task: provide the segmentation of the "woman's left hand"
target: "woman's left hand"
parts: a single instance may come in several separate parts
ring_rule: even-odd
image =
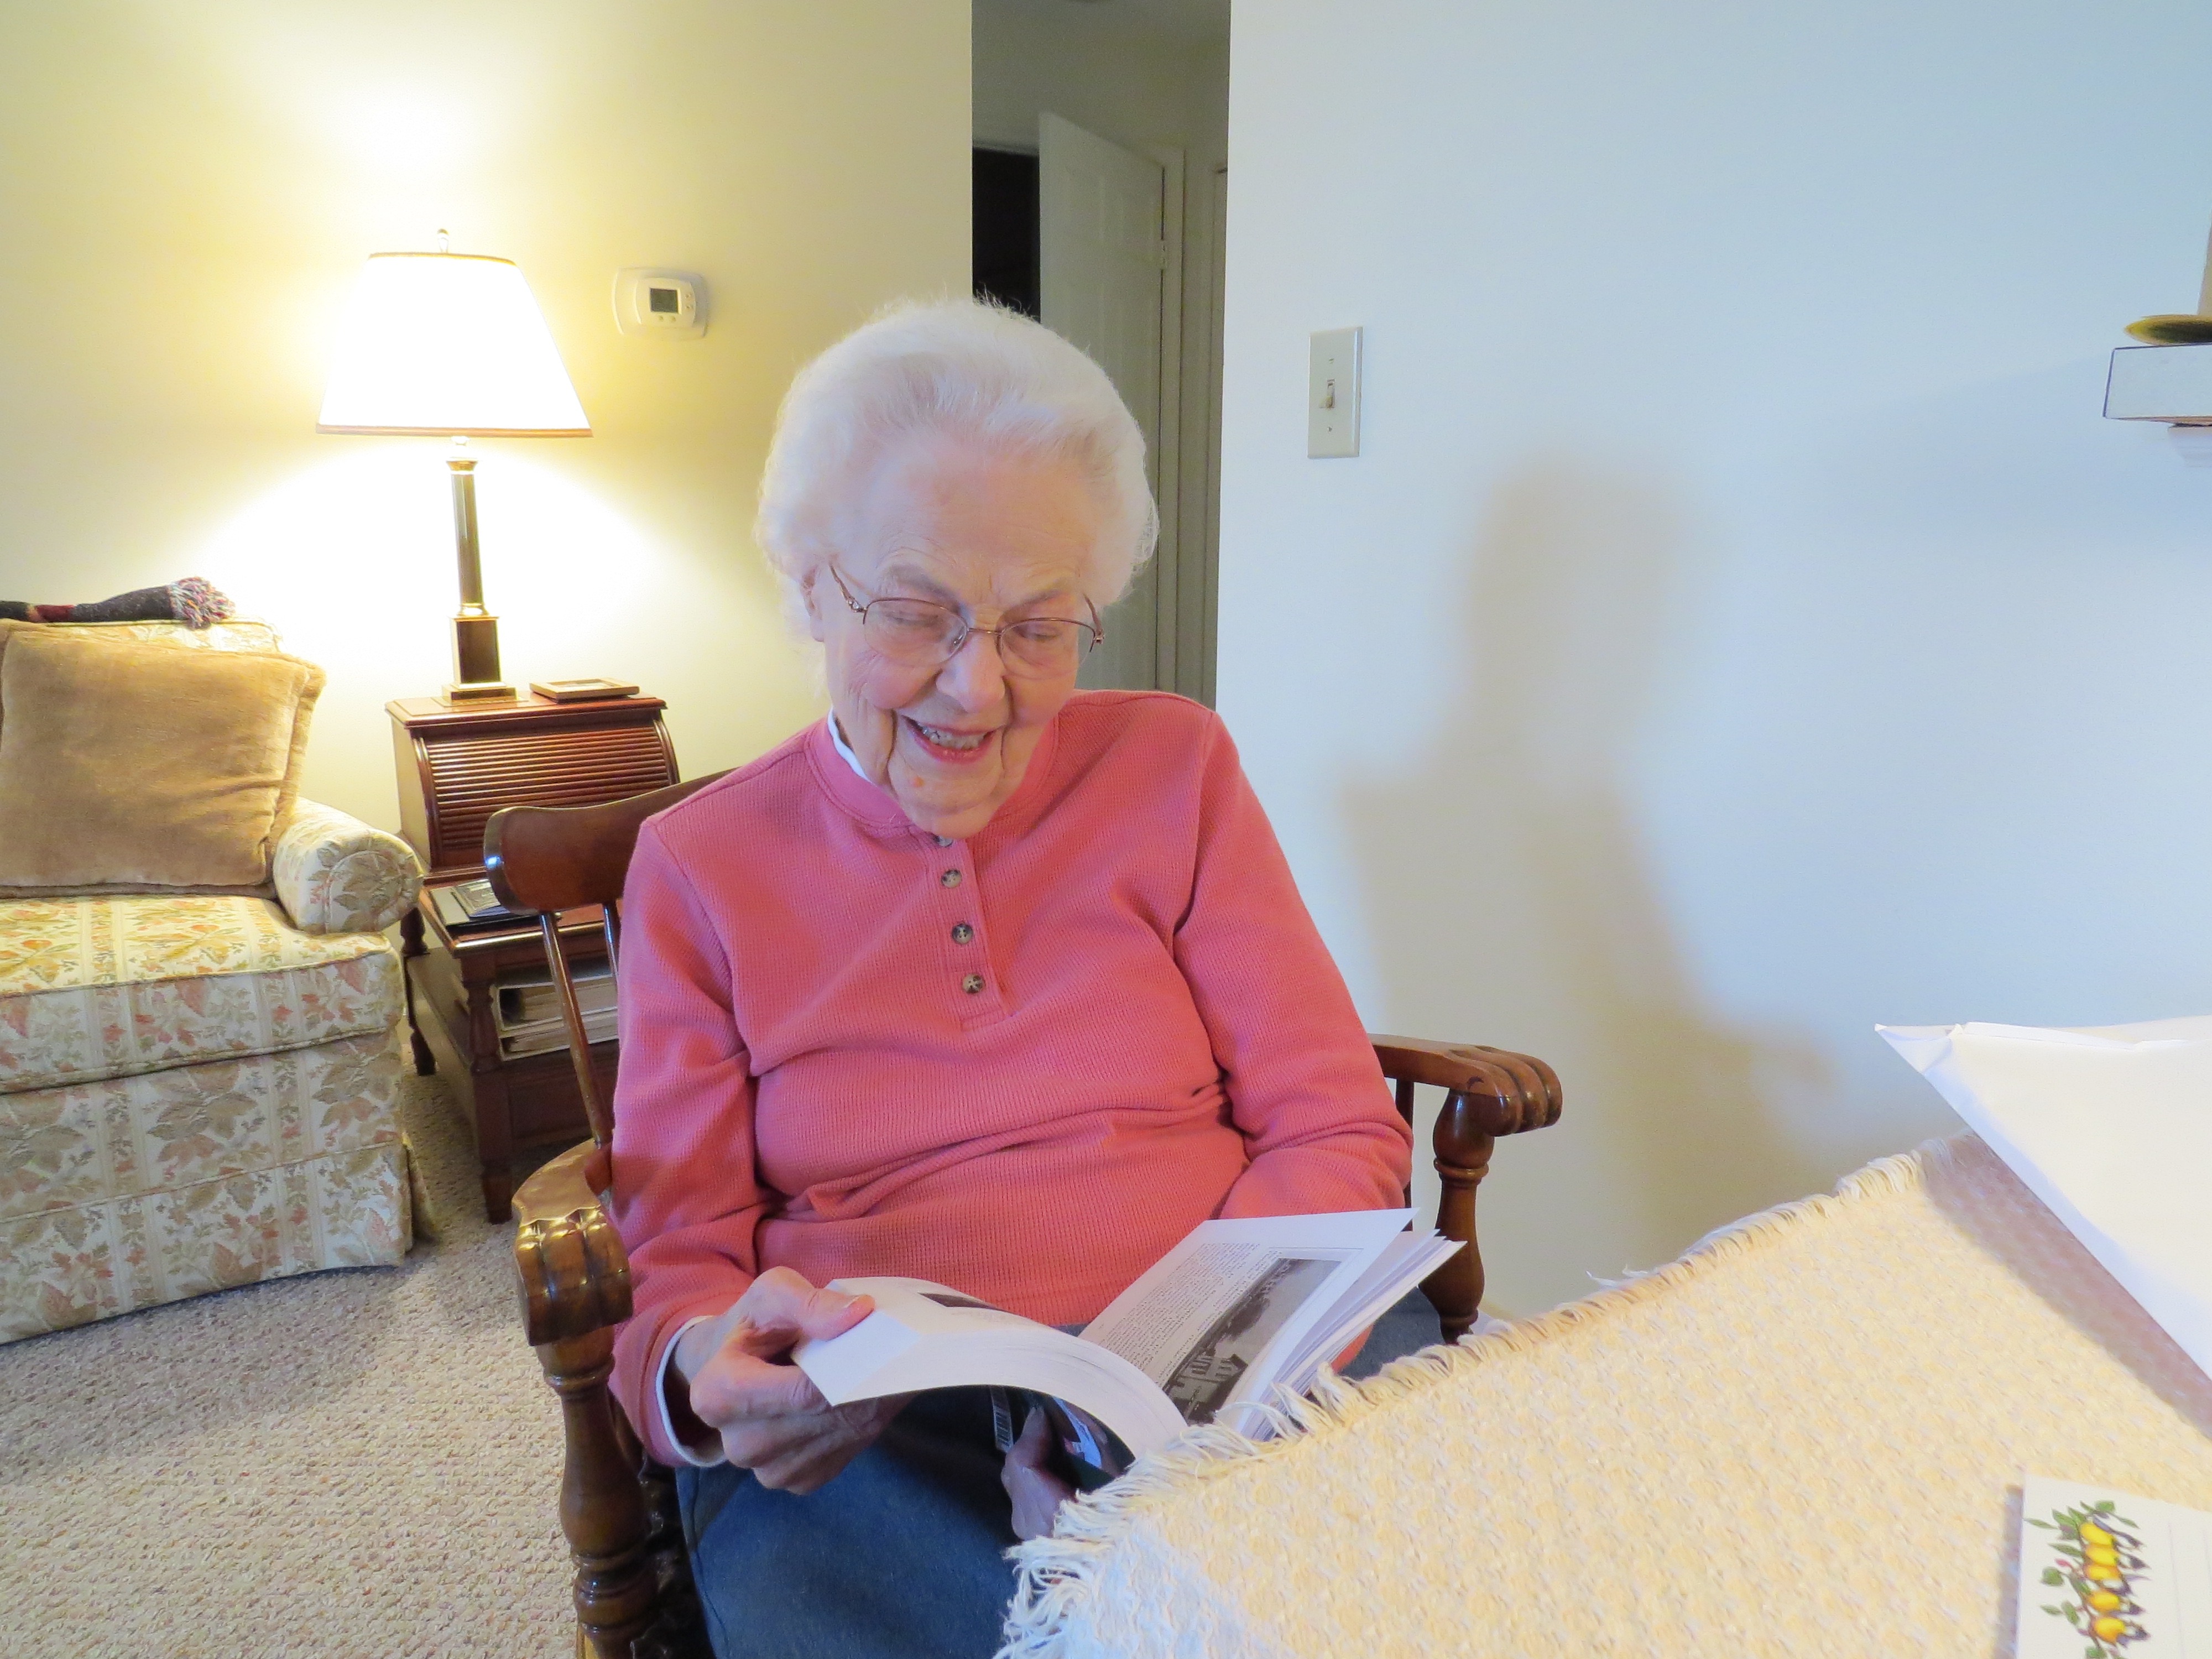
[[[1013,1530],[1024,1540],[1050,1535],[1060,1505],[1074,1496],[1073,1489],[1046,1467],[1050,1450],[1048,1420],[1042,1410],[1031,1410],[1018,1440],[1005,1458],[1001,1482],[1012,1502]]]

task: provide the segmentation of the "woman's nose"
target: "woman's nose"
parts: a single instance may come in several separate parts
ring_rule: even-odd
[[[1003,699],[1006,678],[996,635],[973,631],[939,672],[938,687],[963,708],[977,712],[994,706]]]

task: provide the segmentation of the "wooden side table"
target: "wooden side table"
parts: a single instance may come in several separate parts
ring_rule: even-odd
[[[453,708],[434,698],[391,702],[403,833],[430,872],[420,900],[402,922],[408,1011],[416,1069],[425,1076],[443,1065],[476,1129],[487,1217],[496,1223],[509,1218],[517,1154],[573,1143],[590,1133],[566,1049],[507,1059],[501,1054],[495,994],[502,976],[544,971],[544,951],[534,921],[480,930],[449,928],[434,907],[434,889],[483,876],[482,839],[490,814],[506,805],[587,805],[622,799],[678,781],[659,698],[636,696],[592,702],[555,703],[532,695],[513,702]],[[564,914],[560,926],[564,951],[579,965],[605,958],[597,908]],[[611,1040],[593,1045],[593,1064],[611,1093],[618,1046]]]

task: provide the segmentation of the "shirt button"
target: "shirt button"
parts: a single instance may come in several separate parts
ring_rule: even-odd
[[[980,994],[985,987],[985,981],[982,975],[976,974],[971,974],[965,976],[962,982],[963,990],[970,995]]]
[[[974,930],[971,926],[963,922],[957,925],[951,930],[951,938],[956,944],[964,945],[971,942],[974,937]]]
[[[951,845],[951,838],[941,835],[933,836],[935,845],[941,848]]]
[[[957,887],[962,882],[962,873],[957,868],[948,868],[942,872],[939,878],[941,885],[948,889]]]

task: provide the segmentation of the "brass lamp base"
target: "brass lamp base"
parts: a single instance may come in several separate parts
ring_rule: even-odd
[[[462,611],[453,618],[453,652],[457,681],[446,686],[441,697],[448,705],[517,700],[516,687],[501,680],[495,617],[465,601]]]
[[[484,702],[517,701],[519,693],[514,684],[498,682],[450,683],[442,689],[441,699],[449,706]]]

